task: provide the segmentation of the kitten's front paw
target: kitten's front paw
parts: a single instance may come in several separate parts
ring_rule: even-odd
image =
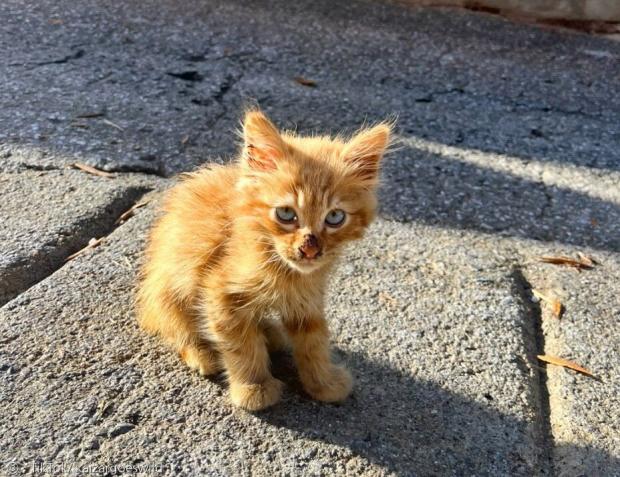
[[[263,383],[259,384],[248,384],[231,382],[230,387],[231,400],[235,405],[250,411],[257,411],[273,405],[279,401],[282,393],[283,383],[279,380],[271,377]]]
[[[321,382],[304,383],[304,388],[314,399],[327,402],[337,402],[342,401],[348,397],[352,389],[352,378],[347,369],[341,366],[333,365],[329,370],[326,376],[322,377]]]

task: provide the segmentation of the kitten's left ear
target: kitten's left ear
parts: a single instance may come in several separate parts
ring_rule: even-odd
[[[261,111],[254,110],[246,113],[243,123],[243,130],[244,144],[242,157],[243,165],[254,171],[267,171],[277,169],[277,162],[283,158],[285,149],[284,143],[277,129]]]
[[[342,160],[352,166],[354,176],[370,185],[375,185],[378,179],[380,162],[386,150],[389,145],[392,125],[388,123],[382,123],[370,128],[362,131],[354,136],[345,146],[341,154]]]

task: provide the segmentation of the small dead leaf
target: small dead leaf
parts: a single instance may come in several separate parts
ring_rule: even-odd
[[[136,210],[146,205],[151,201],[149,200],[145,200],[135,204],[129,209],[119,216],[119,218],[115,221],[115,225],[118,225],[123,223],[134,215]]]
[[[100,239],[93,238],[90,240],[87,246],[83,248],[71,255],[66,258],[65,261],[69,261],[75,258],[84,253],[88,250],[98,247],[103,241],[104,237],[98,238]]]
[[[588,370],[573,362],[565,359],[553,356],[545,355],[538,355],[537,358],[542,361],[551,364],[555,365],[560,366],[574,370],[583,374],[594,378],[593,374]]]
[[[187,144],[190,138],[189,135],[185,135],[181,140],[181,145],[184,146]]]
[[[597,260],[590,256],[586,255],[581,252],[577,252],[577,254],[581,263],[585,264],[586,266],[593,267],[599,263]]]
[[[61,25],[65,22],[62,19],[58,18],[52,18],[48,20],[48,23],[52,25]]]
[[[546,302],[550,306],[554,316],[560,320],[563,310],[563,306],[559,300],[555,298],[543,293],[536,289],[532,289],[533,295],[540,300]]]
[[[90,174],[102,177],[110,178],[114,178],[115,176],[114,174],[104,171],[98,169],[89,165],[81,163],[75,163],[71,166]]]
[[[594,263],[591,259],[580,253],[580,257],[577,259],[565,256],[542,256],[539,260],[544,263],[549,263],[549,264],[565,266],[575,268],[578,270],[585,269],[589,269],[593,267]]]
[[[106,124],[119,130],[120,131],[124,131],[124,128],[123,128],[117,124],[109,120],[104,118],[103,120],[102,118],[102,122]]]
[[[298,76],[293,79],[299,84],[308,87],[316,87],[317,85],[316,81],[302,77],[303,76]]]

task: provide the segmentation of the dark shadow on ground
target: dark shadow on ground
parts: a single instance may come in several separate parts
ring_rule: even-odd
[[[362,354],[346,354],[338,352],[355,376],[355,389],[351,398],[339,405],[318,403],[306,397],[294,377],[295,372],[289,357],[281,355],[274,358],[274,374],[285,381],[293,391],[289,391],[284,402],[257,415],[273,425],[290,429],[310,439],[323,441],[348,448],[354,454],[369,460],[398,475],[450,475],[463,476],[467,475],[514,476],[550,475],[549,461],[537,429],[539,422],[524,422],[493,409],[494,397],[487,393],[479,402],[446,390],[440,382],[423,381],[402,373],[386,365],[372,361]],[[570,449],[577,476],[581,462],[588,462],[587,471],[600,475],[611,475],[620,471],[620,460],[596,448],[589,446]]]
[[[469,164],[413,149],[399,151],[384,162],[383,185],[380,190],[381,215],[387,218],[402,221],[416,221],[448,228],[481,230],[505,235],[615,251],[620,251],[620,206],[594,197],[565,188],[550,186]]]

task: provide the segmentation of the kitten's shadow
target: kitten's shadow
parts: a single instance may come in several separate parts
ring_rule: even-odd
[[[319,440],[347,448],[355,454],[400,475],[539,475],[545,473],[549,453],[545,449],[542,433],[531,439],[532,430],[539,423],[525,422],[494,409],[492,394],[485,393],[481,403],[448,390],[436,383],[417,379],[385,365],[370,360],[361,353],[350,354],[337,350],[337,354],[346,362],[355,379],[354,393],[342,404],[327,404],[313,401],[303,393],[290,357],[280,354],[273,356],[273,374],[286,382],[288,389],[281,403],[256,415],[272,425],[290,429],[311,440]],[[594,447],[572,447],[566,451],[576,463],[587,461],[596,468],[620,468],[620,460]]]

